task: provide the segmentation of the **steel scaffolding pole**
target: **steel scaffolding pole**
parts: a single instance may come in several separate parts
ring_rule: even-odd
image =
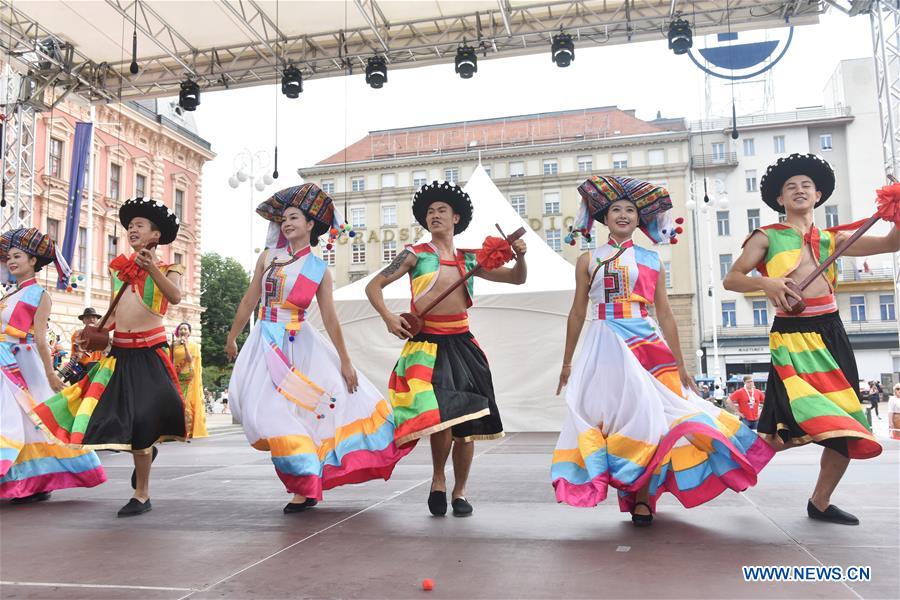
[[[5,118],[3,125],[2,162],[3,186],[2,191],[3,205],[0,209],[0,230],[4,231],[15,228],[32,226],[32,221],[34,186],[34,154],[36,117],[34,107],[17,100],[22,82],[20,76],[14,73],[7,63],[4,67],[5,94],[14,102],[4,107]]]

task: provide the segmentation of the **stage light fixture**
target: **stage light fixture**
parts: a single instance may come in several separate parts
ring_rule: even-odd
[[[387,66],[384,56],[376,55],[368,59],[367,63],[365,80],[368,85],[375,89],[381,89],[387,80]]]
[[[561,32],[552,37],[551,52],[553,62],[559,67],[562,68],[569,66],[574,59],[574,51],[575,53],[574,43],[571,35]]]
[[[303,90],[302,79],[302,72],[295,66],[291,63],[283,72],[281,83],[281,92],[288,98],[293,99],[297,99]]]
[[[674,20],[670,23],[668,35],[668,47],[677,55],[685,54],[693,45],[692,32],[690,25],[686,20],[679,18]]]
[[[200,103],[200,89],[197,83],[189,79],[188,79],[180,83],[179,99],[178,103],[181,108],[186,111],[194,111]]]
[[[470,79],[477,70],[477,56],[473,48],[464,43],[459,46],[455,58],[455,72],[459,74],[462,79]]]

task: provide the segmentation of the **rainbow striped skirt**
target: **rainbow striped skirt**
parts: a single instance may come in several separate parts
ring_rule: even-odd
[[[621,511],[631,511],[638,491],[648,485],[650,506],[654,508],[661,493],[670,492],[686,507],[701,505],[727,490],[742,491],[756,483],[758,473],[774,454],[770,446],[737,418],[681,387],[674,356],[659,334],[655,322],[648,317],[591,321],[566,389],[568,413],[553,456],[551,475],[558,502],[584,507],[595,506],[606,498],[610,486],[617,489]]]
[[[762,435],[797,444],[816,443],[833,449],[850,458],[870,458],[878,456],[883,448],[872,433],[862,408],[856,385],[859,380],[854,354],[845,330],[837,312],[809,317],[775,317],[770,335],[771,364],[763,409],[757,428]]]

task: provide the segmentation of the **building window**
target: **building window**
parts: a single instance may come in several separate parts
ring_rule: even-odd
[[[183,221],[184,209],[184,191],[179,189],[175,189],[174,196],[174,212],[179,221]]]
[[[717,222],[717,226],[718,236],[729,236],[730,232],[729,211],[717,211],[716,214]]]
[[[326,247],[322,247],[322,260],[329,266],[335,266],[336,262],[336,253],[334,247],[330,250]]]
[[[483,168],[487,176],[490,178],[492,177],[492,167],[489,165],[482,165]]]
[[[759,209],[748,209],[747,214],[748,234],[752,232],[760,227],[760,213]]]
[[[57,245],[60,241],[59,236],[59,231],[60,221],[56,219],[48,218],[47,221],[47,234]]]
[[[829,151],[833,149],[832,138],[832,134],[823,134],[819,136],[820,146],[820,151]]]
[[[350,207],[350,224],[355,229],[366,228],[366,210],[364,206]]]
[[[365,191],[365,177],[352,177],[351,180],[351,192],[361,192]]]
[[[722,328],[732,327],[736,327],[736,303],[733,301],[723,302],[721,303],[722,321]]]
[[[732,254],[720,254],[719,257],[720,271],[720,275],[723,280],[731,268],[733,259],[732,258]]]
[[[757,175],[756,170],[745,170],[745,187],[747,192],[757,192]]]
[[[672,287],[671,278],[671,261],[664,261],[665,279],[665,286],[668,290]]]
[[[755,326],[764,326],[768,324],[768,308],[766,300],[756,300],[752,302],[753,316]]]
[[[397,225],[397,210],[396,206],[392,205],[391,205],[381,207],[382,217],[382,226],[389,227],[393,227]]]
[[[554,250],[558,252],[561,251],[561,229],[546,229],[546,240],[548,245]]]
[[[785,153],[785,136],[781,135],[777,136],[774,136],[773,140],[774,144],[774,153],[779,154]]]
[[[884,321],[892,321],[896,320],[895,303],[895,299],[894,295],[889,294],[885,295],[880,295],[879,297],[881,320]]]
[[[366,260],[366,244],[362,240],[358,240],[353,242],[351,252],[351,264],[365,264]]]
[[[778,217],[778,221],[779,223],[784,224],[786,221],[786,214],[782,213],[779,213]]]
[[[176,252],[173,255],[173,263],[179,265],[183,265],[184,263],[183,254]]]
[[[712,143],[712,159],[715,161],[723,161],[725,158],[725,144],[721,142]]]
[[[417,188],[421,188],[427,184],[427,171],[414,171],[412,175],[413,179],[413,187]]]
[[[554,192],[552,193],[544,193],[544,215],[557,215],[561,214],[560,209],[560,198],[559,193]]]
[[[397,255],[397,242],[394,240],[387,241],[382,241],[382,248],[383,254],[382,258],[383,262],[387,263],[392,261]]]
[[[321,185],[321,189],[325,192],[329,194],[334,194],[335,186],[335,182],[332,178],[327,180],[322,180]]]
[[[396,174],[391,173],[389,174],[381,174],[381,188],[387,188],[396,187]]]
[[[109,191],[108,195],[111,200],[118,201],[120,196],[121,166],[112,162],[110,165],[109,184]]]
[[[137,174],[135,180],[135,197],[139,197],[143,198],[146,194],[146,176],[142,174]]]
[[[558,175],[558,163],[556,159],[545,159],[543,162],[543,175],[545,176]]]
[[[510,203],[520,217],[526,217],[526,196],[523,194],[511,194],[509,198]]]
[[[118,238],[112,235],[107,235],[107,263],[108,263],[115,259],[118,255],[118,244],[117,246]],[[178,264],[178,261],[175,262]]]
[[[452,167],[450,168],[444,168],[444,179],[448,182],[456,184],[459,180],[459,167]]]
[[[850,296],[850,303],[851,321],[856,322],[862,322],[866,321],[866,315],[865,296]]]
[[[87,229],[84,227],[79,227],[78,230],[77,251],[78,255],[78,262],[79,270],[86,273],[87,261]]]
[[[628,167],[628,153],[613,153],[612,158],[612,165],[614,169],[623,169]]]
[[[509,162],[509,178],[520,177],[525,177],[525,171],[524,162]]]
[[[755,156],[755,143],[753,138],[745,138],[743,141],[743,152],[744,156]]]
[[[830,228],[839,225],[838,208],[837,206],[825,206],[826,227]]]
[[[648,164],[654,166],[663,165],[665,162],[665,149],[652,149],[648,151]]]
[[[49,151],[48,172],[51,177],[61,178],[62,173],[63,151],[63,143],[61,140],[50,137]]]
[[[592,156],[578,156],[577,159],[577,167],[578,171],[584,173],[588,173],[592,171],[593,167]]]

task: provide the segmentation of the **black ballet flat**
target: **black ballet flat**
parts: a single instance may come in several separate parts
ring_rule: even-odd
[[[301,503],[296,503],[290,502],[285,505],[283,509],[284,514],[291,514],[303,512],[307,510],[308,506],[307,504],[308,500]]]
[[[136,516],[150,511],[152,507],[150,500],[142,502],[135,498],[131,498],[128,503],[119,510],[117,514],[118,517],[127,517]]]
[[[445,516],[447,511],[447,497],[445,491],[431,491],[428,498],[428,508],[432,515],[437,516]]]
[[[315,507],[318,503],[318,500],[317,500],[313,498],[307,498],[304,503],[304,504],[306,508],[311,508]]]
[[[635,527],[648,527],[652,525],[653,517],[651,506],[644,502],[636,502],[633,507],[631,512],[632,522]],[[641,505],[645,506],[651,513],[647,515],[637,514],[633,510]]]
[[[855,526],[859,524],[859,519],[855,516],[831,504],[827,507],[825,511],[821,511],[809,500],[807,507],[808,516],[813,519],[832,523]]]
[[[463,497],[460,497],[452,500],[453,515],[456,517],[467,517],[472,515],[474,510],[471,504]]]
[[[51,492],[45,491],[22,497],[14,498],[11,500],[11,504],[19,505],[35,503],[49,500],[51,496]]]
[[[136,471],[134,468],[131,475],[131,485],[132,489],[136,489]],[[158,450],[156,446],[152,446],[152,452],[151,465],[155,460],[158,454]]]

